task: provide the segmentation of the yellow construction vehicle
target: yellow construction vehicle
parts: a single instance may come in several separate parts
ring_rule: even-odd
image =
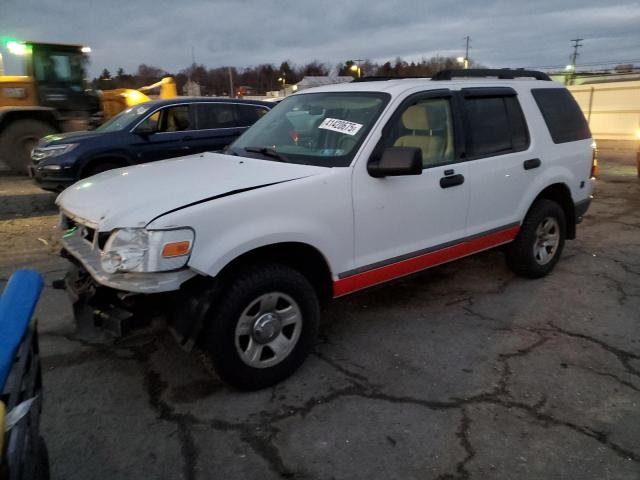
[[[166,99],[175,98],[177,95],[176,83],[172,77],[164,77],[158,82],[151,85],[142,87],[136,90],[124,88],[109,90],[104,90],[100,92],[103,116],[103,120],[107,120],[129,107],[152,99],[144,93],[157,88],[160,90],[159,99]]]
[[[169,76],[154,84],[139,90],[121,89],[98,92],[85,88],[85,70],[91,48],[80,45],[68,45],[34,42],[23,42],[0,36],[0,45],[11,54],[23,57],[26,76],[4,76],[2,57],[0,52],[0,169],[5,166],[15,173],[26,173],[31,151],[41,137],[58,132],[83,130],[110,118],[128,107],[151,99],[142,92],[160,88],[160,98],[171,98],[176,96],[175,82]]]

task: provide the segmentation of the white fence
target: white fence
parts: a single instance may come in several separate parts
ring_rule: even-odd
[[[576,99],[589,123],[593,137],[597,140],[640,140],[640,81],[627,81],[625,82],[615,82],[587,85],[577,85],[568,87]]]

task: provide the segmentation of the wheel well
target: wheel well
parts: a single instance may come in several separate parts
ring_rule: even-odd
[[[14,121],[23,120],[34,120],[41,121],[49,125],[58,132],[61,131],[60,123],[54,112],[52,110],[44,109],[17,109],[8,111],[0,112],[0,130],[5,128]]]
[[[222,278],[235,272],[240,268],[262,262],[270,262],[285,264],[299,271],[310,281],[316,290],[321,300],[331,299],[333,292],[331,272],[327,262],[323,255],[315,248],[305,243],[293,242],[286,242],[260,247],[243,254],[224,267],[218,276]]]
[[[559,204],[562,208],[565,214],[566,222],[566,238],[570,239],[574,239],[576,235],[575,208],[573,200],[569,189],[566,184],[558,183],[546,187],[536,198],[533,203],[534,203],[539,199],[546,199],[551,200]]]
[[[89,171],[93,168],[99,163],[111,163],[116,164],[121,167],[130,165],[129,161],[121,157],[113,156],[104,156],[100,157],[92,158],[83,165],[80,171],[79,177],[84,178]]]

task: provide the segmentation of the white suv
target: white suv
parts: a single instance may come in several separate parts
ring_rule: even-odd
[[[104,320],[108,307],[129,310],[147,300],[145,312],[154,307],[169,313],[169,323],[184,346],[198,345],[208,352],[221,378],[242,389],[266,387],[292,374],[313,346],[319,319],[319,299],[338,297],[506,243],[507,263],[517,274],[533,278],[547,275],[558,261],[566,238],[575,238],[576,225],[589,206],[597,163],[589,129],[582,114],[569,92],[540,72],[512,70],[443,71],[432,79],[376,79],[311,89],[287,98],[243,134],[224,154],[208,153],[109,171],[81,181],[64,191],[57,200],[65,230],[62,252],[77,265],[68,282],[75,299],[80,298]]]

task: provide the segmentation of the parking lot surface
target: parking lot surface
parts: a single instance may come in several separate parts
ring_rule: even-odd
[[[49,447],[53,479],[388,479],[640,479],[640,185],[630,156],[616,152],[603,156],[596,198],[574,241],[569,241],[553,274],[539,281],[516,278],[507,268],[500,251],[490,251],[390,284],[336,301],[324,308],[321,334],[314,353],[292,378],[268,390],[245,394],[224,386],[199,355],[184,353],[161,327],[116,341],[97,333],[76,333],[66,292],[51,288],[51,282],[63,276],[67,263],[57,256],[55,196],[36,189],[27,178],[0,177],[0,287],[17,267],[32,267],[44,273],[47,283],[38,310],[45,393],[43,432]]]

